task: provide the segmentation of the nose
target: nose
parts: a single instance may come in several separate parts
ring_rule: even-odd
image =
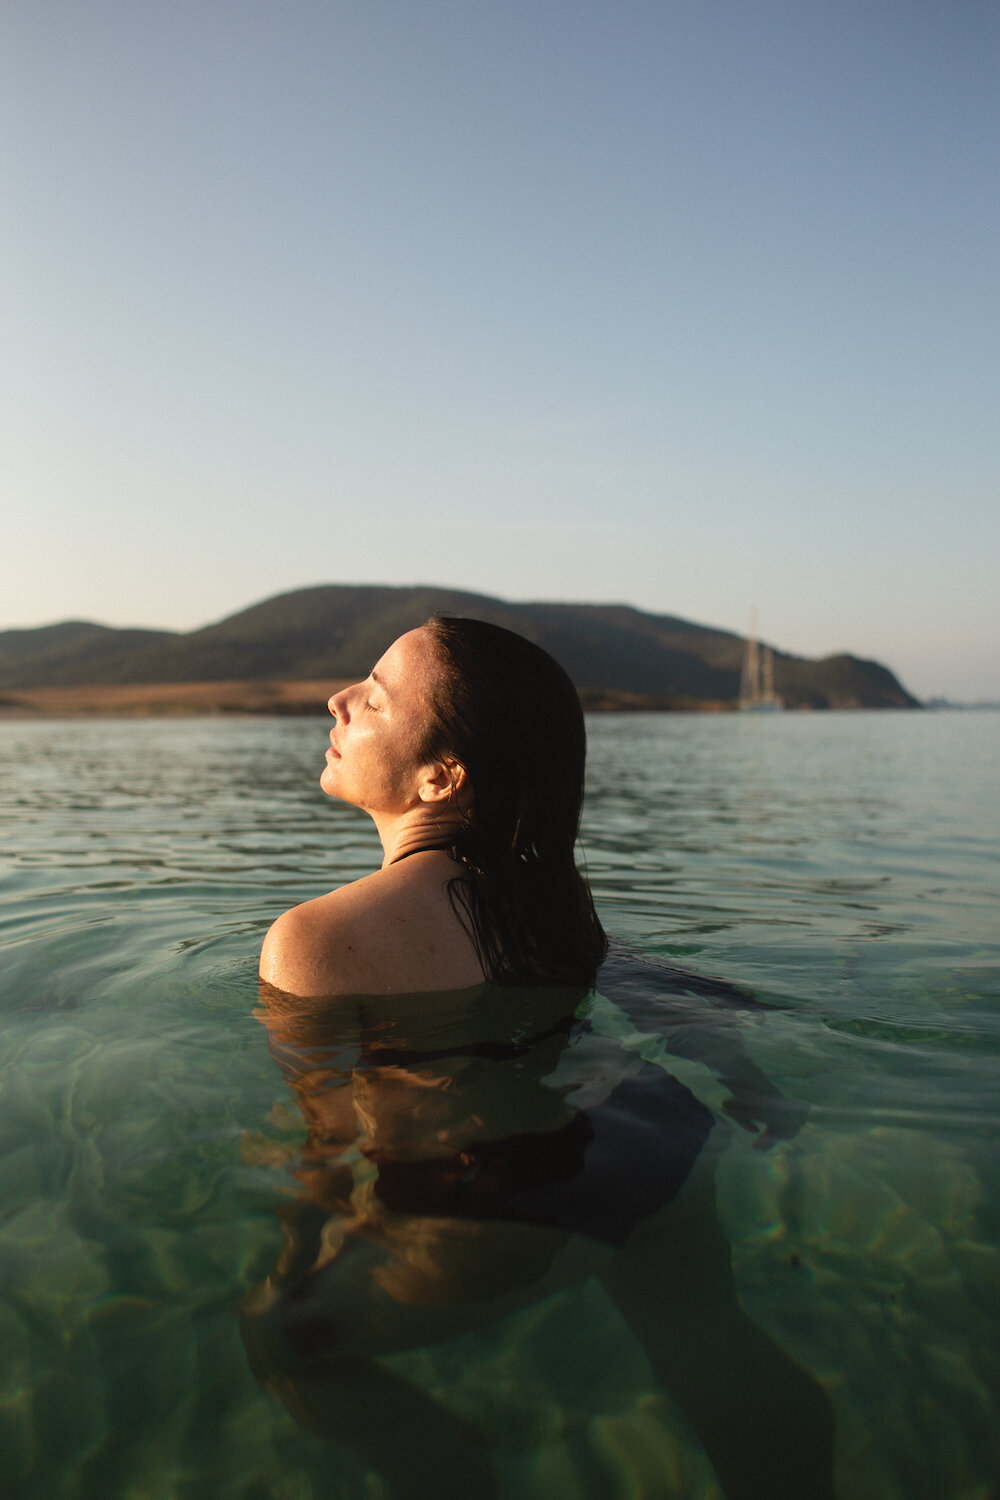
[[[346,723],[350,720],[349,705],[349,698],[354,688],[346,687],[333,694],[328,701],[328,711],[341,723]]]

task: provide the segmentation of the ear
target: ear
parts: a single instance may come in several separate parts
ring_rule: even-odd
[[[422,802],[436,804],[449,804],[459,808],[464,806],[468,799],[470,790],[468,776],[465,767],[458,761],[449,758],[429,763],[423,767],[418,778],[417,795]]]

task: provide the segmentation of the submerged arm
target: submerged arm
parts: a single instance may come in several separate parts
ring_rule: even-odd
[[[795,1135],[807,1118],[808,1106],[783,1094],[747,1054],[735,1020],[737,1010],[766,1012],[769,1008],[733,985],[658,963],[616,942],[598,975],[598,988],[618,1005],[638,1029],[658,1036],[671,1054],[701,1063],[712,1070],[731,1094],[723,1103],[725,1112],[747,1131],[759,1131],[755,1145],[764,1148]]]

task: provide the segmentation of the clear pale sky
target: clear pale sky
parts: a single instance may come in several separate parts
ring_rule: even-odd
[[[1000,8],[989,0],[146,0],[5,0],[0,16],[2,500],[0,628],[74,618],[189,629],[293,587],[326,582],[439,583],[522,599],[620,601],[744,632],[755,604],[765,639],[808,656],[844,650],[885,660],[916,694],[1000,698],[1000,318]]]

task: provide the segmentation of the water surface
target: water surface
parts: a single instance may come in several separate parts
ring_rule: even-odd
[[[369,821],[317,792],[326,731],[320,721],[49,721],[0,724],[0,812],[6,835],[0,898],[4,967],[0,990],[0,1337],[0,1469],[7,1494],[38,1500],[108,1497],[374,1497],[386,1491],[359,1460],[302,1425],[253,1378],[241,1337],[239,1311],[275,1270],[307,1132],[297,1098],[273,1060],[258,1009],[254,959],[266,926],[284,907],[372,869],[379,850]],[[775,1008],[730,1015],[747,1055],[786,1094],[810,1106],[803,1129],[765,1151],[734,1125],[717,1166],[717,1201],[744,1307],[759,1326],[827,1389],[837,1415],[837,1491],[849,1500],[987,1500],[1000,1472],[996,1399],[1000,1369],[1000,1223],[997,1158],[1000,960],[996,858],[1000,820],[1000,715],[598,716],[590,720],[590,782],[583,841],[586,866],[607,928],[649,955],[734,982]],[[719,1496],[704,1453],[593,1277],[476,1332],[389,1357],[386,1365],[479,1427],[503,1494],[515,1497]],[[728,1090],[709,1066],[671,1057],[670,1071],[721,1117]]]

